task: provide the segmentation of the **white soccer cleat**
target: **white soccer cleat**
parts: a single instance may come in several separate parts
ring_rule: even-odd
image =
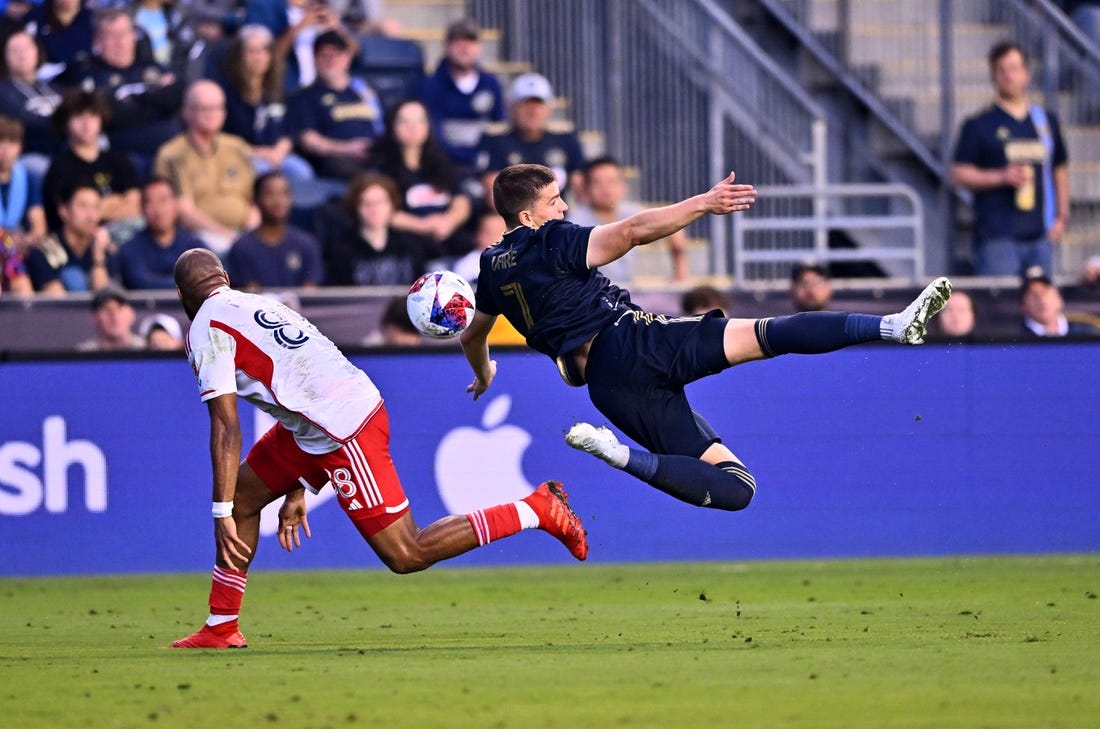
[[[952,292],[952,283],[945,277],[939,277],[927,286],[906,309],[899,313],[889,315],[883,318],[882,331],[884,338],[904,344],[917,345],[923,343],[928,320],[944,308]]]
[[[565,438],[567,444],[574,448],[591,454],[617,468],[625,466],[629,456],[629,449],[619,442],[611,430],[602,426],[597,427],[585,422],[578,422],[571,427]]]

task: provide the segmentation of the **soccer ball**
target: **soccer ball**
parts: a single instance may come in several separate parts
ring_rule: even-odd
[[[439,339],[453,338],[465,329],[473,319],[475,302],[474,293],[469,283],[460,276],[450,271],[434,271],[423,275],[414,282],[407,297],[407,312],[414,326],[422,334],[428,337]]]

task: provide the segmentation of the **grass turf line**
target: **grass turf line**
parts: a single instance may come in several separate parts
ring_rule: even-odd
[[[384,726],[389,727],[665,727],[698,726],[795,727],[1095,727],[1100,713],[1100,599],[1100,555],[1001,558],[614,565],[500,569],[440,568],[400,578],[379,570],[281,573],[256,570],[250,577],[242,628],[251,645],[246,651],[176,651],[166,646],[197,627],[205,616],[208,575],[0,580],[0,713],[12,727]]]

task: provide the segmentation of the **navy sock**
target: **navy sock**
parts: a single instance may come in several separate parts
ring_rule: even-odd
[[[757,320],[755,327],[757,339],[765,355],[771,357],[789,353],[806,354],[816,354],[830,352],[855,344],[882,339],[880,328],[882,317],[870,315],[841,312],[806,312],[800,314]]]
[[[655,459],[657,466],[652,476],[641,480],[677,499],[693,505],[722,510],[734,511],[746,508],[755,494],[755,481],[744,465],[736,462],[725,462],[716,466],[688,456],[647,454]]]
[[[622,469],[627,473],[643,481],[648,482],[654,475],[658,466],[658,456],[647,451],[640,450],[631,448],[628,462]]]

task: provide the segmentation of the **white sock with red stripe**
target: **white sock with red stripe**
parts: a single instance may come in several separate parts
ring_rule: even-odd
[[[522,501],[518,501],[475,511],[466,515],[473,528],[480,547],[494,541],[514,534],[524,529],[538,528],[539,524],[538,516],[528,504]]]
[[[206,622],[209,627],[216,627],[236,623],[240,610],[247,582],[247,574],[215,565],[212,575],[212,582],[209,600],[210,614]]]

